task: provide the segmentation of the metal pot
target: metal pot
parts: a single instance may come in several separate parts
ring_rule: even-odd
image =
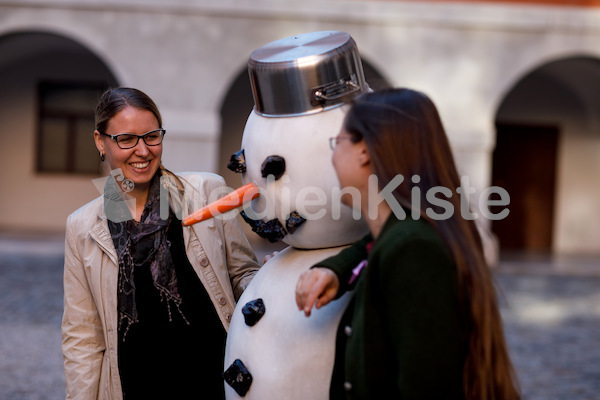
[[[257,49],[251,53],[248,64],[249,73],[255,104],[255,111],[261,115],[271,117],[282,117],[312,114],[340,106],[368,89],[356,43],[348,33],[335,31],[320,31],[293,36],[272,42]]]

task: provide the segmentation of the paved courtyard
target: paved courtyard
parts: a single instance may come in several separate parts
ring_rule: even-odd
[[[502,312],[511,353],[521,382],[525,400],[600,400],[600,261],[592,259],[508,259],[495,272],[501,295]],[[64,379],[60,346],[60,324],[62,312],[62,242],[60,238],[46,239],[0,235],[0,400],[54,400],[64,398]]]

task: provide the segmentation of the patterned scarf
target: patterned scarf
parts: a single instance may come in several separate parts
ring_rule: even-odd
[[[139,223],[132,218],[126,202],[136,200],[123,200],[122,193],[115,179],[111,175],[106,183],[104,193],[104,206],[108,221],[108,225],[117,254],[119,267],[118,292],[119,331],[124,321],[126,323],[123,341],[130,326],[138,321],[135,291],[136,290],[134,277],[135,269],[145,264],[150,266],[150,271],[154,285],[161,295],[161,299],[166,301],[169,314],[169,320],[171,321],[171,310],[170,303],[173,302],[181,315],[186,322],[180,308],[181,298],[177,288],[177,280],[175,270],[170,252],[170,243],[167,239],[167,231],[173,216],[173,212],[169,212],[169,217],[166,221],[160,217],[160,173],[157,173],[151,181],[147,200]]]

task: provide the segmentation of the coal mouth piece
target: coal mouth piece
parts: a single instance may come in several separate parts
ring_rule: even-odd
[[[293,211],[287,219],[285,228],[276,218],[266,222],[264,221],[250,218],[243,210],[240,214],[245,222],[251,226],[252,231],[256,233],[263,238],[269,240],[269,242],[274,243],[282,240],[288,233],[292,234],[307,220],[300,215],[297,211]]]

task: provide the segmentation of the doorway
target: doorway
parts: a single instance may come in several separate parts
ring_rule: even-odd
[[[492,185],[504,188],[510,195],[509,215],[505,219],[493,221],[492,230],[498,237],[501,250],[511,250],[543,252],[551,252],[553,242],[557,160],[559,130],[558,126],[541,126],[497,123],[496,127],[497,131],[497,142],[493,157],[493,168]]]

